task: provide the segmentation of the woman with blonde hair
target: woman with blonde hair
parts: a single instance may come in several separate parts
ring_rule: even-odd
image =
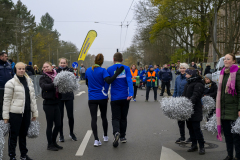
[[[4,99],[3,106],[3,118],[6,124],[9,120],[10,125],[9,140],[8,149],[10,160],[14,160],[16,155],[16,151],[17,139],[19,139],[19,146],[21,154],[21,160],[27,160],[25,159],[31,160],[31,158],[27,155],[28,151],[26,142],[26,138],[28,130],[31,120],[35,121],[38,116],[37,104],[36,103],[34,87],[33,83],[30,77],[26,74],[25,69],[25,63],[19,62],[15,65],[14,72],[16,73],[12,79],[8,81],[5,85]]]
[[[37,66],[38,65],[34,65],[34,67],[33,67],[35,75],[40,75],[40,71]]]

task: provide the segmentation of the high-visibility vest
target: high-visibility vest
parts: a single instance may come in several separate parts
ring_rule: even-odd
[[[131,69],[132,81],[135,82],[136,82],[136,78],[133,77],[138,76],[138,70],[136,68],[134,74]]]
[[[148,75],[148,77],[152,77],[151,76],[155,77],[156,76],[156,72],[154,70],[151,75],[150,71],[149,70]],[[155,82],[155,79],[151,79],[153,80],[149,79],[146,81],[150,82],[153,81],[151,82]]]

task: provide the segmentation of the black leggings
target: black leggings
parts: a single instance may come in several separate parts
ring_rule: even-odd
[[[133,99],[135,99],[137,94],[137,90],[138,86],[137,87],[136,83],[133,83],[134,90],[134,94]]]
[[[43,105],[43,109],[44,109],[46,115],[47,125],[46,136],[47,134],[48,145],[54,144],[56,143],[56,139],[59,131],[60,130],[61,120],[61,116],[58,104],[49,104],[47,105]],[[52,131],[53,126],[53,122],[55,126],[53,130]]]
[[[95,140],[99,140],[98,136],[97,127],[97,117],[98,105],[101,113],[102,123],[102,124],[104,132],[104,136],[107,136],[108,127],[107,114],[107,106],[108,100],[106,99],[102,99],[104,100],[89,100],[88,102],[91,115],[92,118],[91,125],[93,132]]]
[[[73,132],[74,126],[74,114],[73,107],[74,109],[73,104],[73,100],[61,100],[59,105],[61,116],[61,123],[60,132],[60,136],[63,136],[63,126],[64,110],[64,105],[65,103],[67,113],[69,126],[70,130],[70,134],[74,133]]]

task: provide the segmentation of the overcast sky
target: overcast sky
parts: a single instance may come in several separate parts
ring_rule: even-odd
[[[124,23],[124,27],[122,29],[121,43],[120,45],[121,22],[123,22],[126,16],[130,6],[133,0],[67,0],[22,0],[22,1],[36,18],[36,22],[39,23],[41,16],[48,12],[55,20],[53,28],[58,30],[61,34],[60,39],[66,41],[71,41],[78,47],[79,51],[89,30],[95,30],[98,34],[98,35],[91,47],[89,51],[90,54],[94,54],[103,53],[105,60],[112,60],[113,55],[118,47],[121,51],[127,47],[131,45],[132,38],[135,32],[136,24],[134,19],[128,28],[126,40],[125,45],[124,44],[126,32],[126,25],[133,19],[134,13],[133,9],[135,4],[139,0],[135,0],[129,13]],[[17,0],[12,0],[16,4]],[[110,24],[111,25],[102,24],[104,23]],[[99,23],[93,23],[95,22],[101,22]]]

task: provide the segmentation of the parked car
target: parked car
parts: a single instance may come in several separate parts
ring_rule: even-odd
[[[224,68],[224,57],[221,57],[217,63],[215,67],[214,73],[213,71],[212,74],[212,79],[218,86],[218,82],[221,70]],[[240,66],[240,56],[236,56],[238,66],[239,64]]]

